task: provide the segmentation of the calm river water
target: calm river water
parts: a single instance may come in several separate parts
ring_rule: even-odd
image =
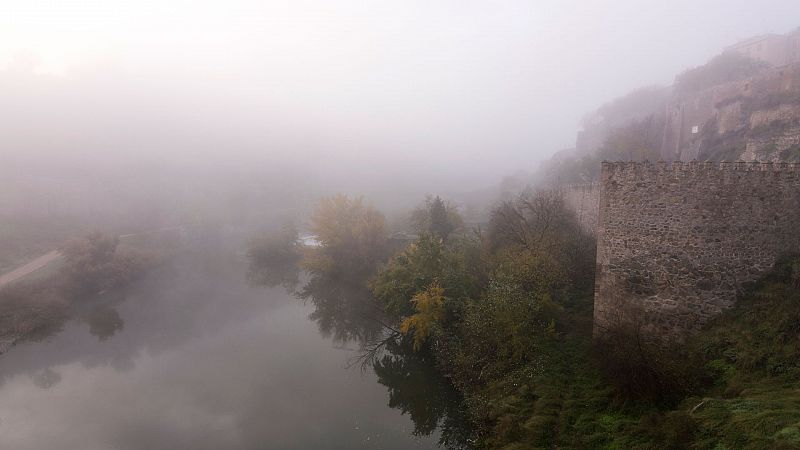
[[[369,448],[384,449],[435,448],[441,435],[440,424],[447,420],[449,395],[432,370],[416,377],[403,358],[387,358],[379,371],[347,367],[359,348],[357,337],[364,332],[353,325],[355,307],[313,299],[303,302],[281,287],[254,286],[246,280],[247,262],[233,251],[212,249],[188,251],[154,272],[121,295],[87,307],[60,332],[41,342],[22,343],[0,356],[0,449],[350,449]]]

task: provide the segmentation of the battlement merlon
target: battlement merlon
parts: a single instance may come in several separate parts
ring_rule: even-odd
[[[628,175],[639,174],[654,174],[670,172],[711,172],[722,171],[741,172],[745,171],[752,172],[785,172],[800,173],[800,163],[794,162],[777,162],[743,161],[729,162],[695,161],[687,162],[675,161],[671,162],[659,161],[654,163],[649,161],[630,161],[626,162],[612,161],[602,161],[601,166],[602,175],[624,174]]]

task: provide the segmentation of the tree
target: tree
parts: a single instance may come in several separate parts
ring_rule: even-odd
[[[429,234],[423,234],[417,241],[409,245],[404,251],[392,258],[371,282],[373,294],[385,307],[388,313],[398,319],[415,314],[415,310],[412,300],[414,296],[423,291],[436,282],[444,291],[444,300],[448,318],[457,314],[461,304],[468,298],[479,296],[482,287],[483,277],[482,271],[483,265],[480,259],[479,242],[464,239],[445,245],[442,239]]]
[[[545,285],[547,290],[582,287],[593,284],[594,254],[595,245],[593,237],[584,232],[573,213],[567,206],[560,191],[536,191],[522,193],[516,200],[503,203],[493,211],[488,230],[487,246],[492,254],[496,273],[500,268],[506,276],[513,276],[528,289],[540,289]]]
[[[357,281],[368,279],[387,255],[387,234],[384,215],[372,207],[364,205],[362,196],[352,199],[345,195],[339,194],[334,196],[323,198],[318,204],[311,218],[311,230],[321,243],[320,247],[309,252],[303,262],[303,267],[314,274]]]
[[[413,332],[413,348],[416,352],[421,348],[423,343],[429,338],[440,332],[442,322],[445,316],[445,308],[444,289],[439,284],[436,280],[424,290],[415,294],[411,300],[416,313],[403,320],[399,329],[404,335]]]
[[[419,206],[412,212],[411,221],[414,227],[418,233],[429,233],[442,239],[447,240],[452,232],[463,226],[463,221],[455,206],[448,202],[443,201],[439,196],[434,197],[428,196],[423,204]]]
[[[119,239],[99,232],[94,232],[81,239],[72,240],[61,250],[65,257],[65,262],[61,270],[64,284],[63,288],[66,295],[73,296],[87,296],[126,285],[136,277],[143,273],[150,263],[150,256],[132,251],[122,252],[118,251]]]

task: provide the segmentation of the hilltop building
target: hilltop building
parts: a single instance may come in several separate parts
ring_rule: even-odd
[[[739,42],[725,48],[725,52],[735,52],[759,60],[764,61],[776,67],[782,67],[793,63],[800,62],[800,27],[791,32],[783,35],[773,34],[767,34],[753,37]]]

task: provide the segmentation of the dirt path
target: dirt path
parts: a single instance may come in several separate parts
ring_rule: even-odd
[[[49,263],[61,257],[61,252],[54,250],[33,260],[26,264],[4,274],[0,275],[0,287],[24,277],[40,269]]]

